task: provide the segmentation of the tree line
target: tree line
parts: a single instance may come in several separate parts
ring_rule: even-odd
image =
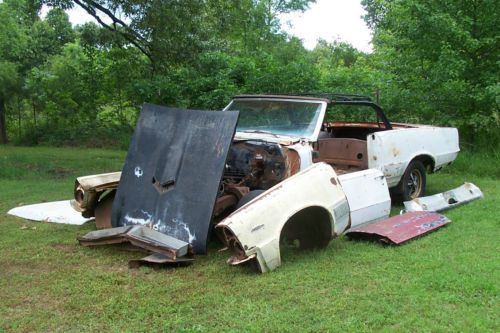
[[[365,20],[373,32],[373,53],[363,53],[347,43],[320,41],[313,51],[305,49],[300,40],[280,30],[279,16],[284,13],[306,10],[313,0],[4,0],[0,6],[0,143],[68,145],[126,146],[143,102],[198,109],[220,110],[234,95],[241,93],[274,93],[337,92],[370,95],[382,105],[391,120],[459,127],[463,144],[497,148],[500,142],[499,27],[500,2],[493,0],[362,0],[366,12]],[[81,7],[94,17],[96,22],[72,27],[65,10],[76,6]],[[45,16],[41,17],[42,6],[49,8]]]

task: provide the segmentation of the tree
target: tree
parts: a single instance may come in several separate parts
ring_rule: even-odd
[[[24,0],[8,0],[0,4],[0,49],[0,63],[2,67],[0,71],[0,142],[5,144],[8,140],[7,135],[8,103],[15,97],[28,93],[25,88],[25,81],[27,76],[33,68],[43,65],[49,57],[61,52],[63,45],[74,40],[74,34],[66,13],[59,9],[53,9],[49,11],[45,20],[41,20],[38,15],[42,5],[42,1]],[[34,120],[36,123],[36,111],[34,107]]]
[[[477,142],[480,137],[500,137],[495,129],[500,126],[497,100],[499,95],[498,78],[500,73],[498,28],[500,20],[497,14],[500,10],[500,2],[493,0],[452,1],[418,0],[399,1],[393,0],[365,0],[363,3],[368,13],[366,21],[375,28],[374,42],[376,56],[383,71],[392,75],[388,89],[393,97],[394,105],[398,105],[400,113],[419,113],[421,120],[461,127],[462,137]]]
[[[18,4],[14,1],[7,1],[0,4],[0,32],[0,143],[4,144],[8,142],[7,131],[6,112],[6,104],[12,96],[19,92],[22,85],[20,78],[20,64],[22,63],[23,53],[27,45],[27,38],[25,29],[17,23],[16,19],[20,19],[14,10],[13,6]]]

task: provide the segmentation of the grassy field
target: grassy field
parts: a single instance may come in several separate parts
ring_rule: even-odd
[[[102,331],[164,331],[187,332],[221,331],[294,332],[380,331],[467,332],[500,331],[500,236],[500,155],[461,153],[457,163],[444,172],[428,177],[428,193],[436,193],[456,187],[465,181],[472,181],[484,191],[485,198],[445,213],[453,222],[443,229],[400,247],[391,247],[365,242],[355,242],[342,238],[332,241],[327,249],[308,252],[288,251],[279,270],[261,275],[244,268],[228,266],[225,262],[229,254],[216,251],[221,245],[214,242],[208,255],[198,257],[192,267],[156,270],[149,268],[131,270],[127,268],[128,259],[143,255],[114,248],[84,248],[77,244],[76,237],[96,228],[91,222],[79,227],[27,221],[5,215],[6,211],[16,205],[71,198],[74,178],[79,175],[119,170],[126,153],[121,151],[57,148],[28,148],[0,146],[0,331],[48,331],[53,332]]]

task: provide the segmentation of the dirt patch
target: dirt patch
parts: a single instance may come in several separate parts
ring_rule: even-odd
[[[24,169],[33,172],[40,172],[41,169],[39,165],[35,164],[27,163],[29,164],[23,163],[13,163],[13,167],[14,166],[19,169]]]
[[[60,251],[67,253],[73,253],[77,252],[77,247],[76,245],[66,244],[52,244],[51,247]]]
[[[51,272],[54,268],[47,265],[32,262],[28,263],[20,263],[4,262],[0,264],[0,269],[2,272],[2,276],[6,276],[15,274],[28,275],[35,274],[39,275],[39,274]]]
[[[59,179],[62,178],[66,177],[74,172],[73,171],[73,170],[61,167],[56,167],[48,170],[47,171],[48,174],[53,178]]]

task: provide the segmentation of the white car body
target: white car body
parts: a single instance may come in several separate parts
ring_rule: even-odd
[[[415,159],[422,159],[429,172],[435,172],[452,163],[460,152],[458,130],[455,128],[435,127],[436,126],[394,123],[391,129],[371,133],[366,136],[366,157],[367,165],[365,169],[372,168],[380,170],[387,179],[388,186],[392,188],[398,185],[410,162]],[[318,142],[326,139],[319,139],[327,107],[327,102],[321,99],[316,100],[322,107],[313,134],[307,137],[279,136],[261,133],[248,133],[236,131],[235,140],[260,140],[278,143],[298,152],[301,158],[301,171],[313,164],[313,152]],[[311,98],[302,100],[298,97],[288,98],[272,96],[263,96],[257,97],[245,96],[245,100],[252,100],[259,101],[266,100],[296,102],[310,102]],[[349,123],[354,128],[363,126],[363,124]],[[232,102],[224,109],[229,111]],[[328,140],[334,140],[337,138],[329,138]]]
[[[367,136],[368,164],[369,168],[376,168],[383,172],[387,180],[389,187],[393,187],[398,184],[406,169],[410,162],[416,158],[429,158],[433,162],[429,165],[431,172],[435,172],[452,163],[460,150],[459,147],[458,132],[456,128],[447,128],[419,125],[412,125],[415,127],[403,127],[376,133]]]
[[[430,172],[435,172],[452,163],[459,151],[457,129],[420,125],[392,124],[382,115],[383,124],[357,123],[348,122],[338,123],[326,123],[324,119],[328,103],[320,99],[321,110],[313,134],[305,137],[283,136],[274,134],[237,132],[235,140],[259,140],[277,143],[288,149],[296,151],[300,157],[300,172],[290,177],[263,193],[234,212],[217,225],[227,246],[233,253],[228,263],[235,265],[255,260],[261,273],[273,270],[281,264],[280,249],[280,240],[290,237],[313,247],[321,247],[328,243],[327,238],[332,238],[354,227],[387,218],[390,212],[391,202],[388,188],[400,185],[412,162],[417,161]],[[311,98],[303,100],[298,97],[287,98],[270,96],[242,96],[245,101],[262,101],[311,102]],[[336,127],[354,131],[361,129],[369,131],[365,138],[335,137],[333,133]],[[327,136],[320,137],[322,127],[332,131]],[[381,108],[375,105],[377,112],[381,113]],[[231,110],[231,104],[225,109]]]
[[[280,247],[280,239],[285,238],[292,240],[298,238],[302,246],[304,242],[309,243],[306,247],[323,247],[333,238],[353,227],[387,218],[390,212],[391,201],[385,179],[381,172],[374,169],[356,172],[351,174],[338,176],[332,167],[324,163],[316,163],[305,170],[287,179],[265,192],[237,210],[217,225],[233,255],[227,262],[234,265],[256,259],[260,272],[267,272],[275,269],[281,264]],[[368,190],[360,191],[359,186],[364,184]],[[291,226],[292,232],[287,226]]]

